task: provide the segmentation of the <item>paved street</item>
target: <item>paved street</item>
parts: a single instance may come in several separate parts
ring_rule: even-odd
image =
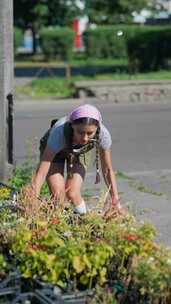
[[[108,127],[111,132],[113,141],[113,163],[115,168],[124,171],[145,171],[171,169],[170,163],[171,147],[171,104],[133,104],[123,105],[106,103],[106,104],[99,103],[93,99],[93,103],[100,109],[103,114],[103,118],[104,124]],[[17,162],[22,162],[27,156],[27,146],[28,140],[32,142],[37,138],[39,138],[48,127],[51,119],[64,115],[70,111],[75,106],[81,103],[79,100],[69,100],[59,101],[25,102],[18,102],[15,107],[16,111],[15,116],[15,151]]]
[[[113,141],[113,151],[112,156],[114,168],[123,173],[129,178],[122,176],[118,177],[119,190],[121,194],[123,204],[129,205],[137,218],[150,220],[156,226],[159,231],[157,239],[170,246],[171,246],[171,236],[170,232],[171,228],[171,164],[170,160],[171,154],[171,104],[145,104],[127,104],[123,105],[98,102],[92,99],[92,103],[100,109],[103,115],[104,124],[110,129]],[[69,100],[57,101],[52,100],[48,101],[36,102],[25,101],[16,103],[15,110],[15,151],[17,163],[22,163],[28,155],[27,149],[31,149],[34,156],[38,155],[38,139],[47,128],[51,119],[56,117],[60,117],[71,110],[75,106],[81,103],[79,100]],[[93,194],[99,194],[104,185],[96,186],[93,185],[94,179],[93,167],[91,167],[88,173],[84,190]],[[30,148],[33,144],[34,142],[34,149]]]

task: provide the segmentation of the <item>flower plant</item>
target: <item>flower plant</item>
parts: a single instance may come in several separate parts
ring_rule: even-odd
[[[38,279],[44,282],[61,286],[65,292],[72,291],[77,291],[93,289],[95,293],[90,302],[95,303],[108,304],[112,303],[159,304],[167,304],[171,303],[171,250],[155,242],[156,231],[150,222],[137,222],[133,215],[129,213],[123,216],[118,216],[115,210],[111,210],[103,216],[94,210],[83,216],[79,216],[73,213],[72,209],[64,209],[60,202],[58,204],[49,198],[38,199],[33,197],[23,189],[17,199],[17,212],[12,212],[6,209],[0,210],[0,218],[1,222],[0,231],[0,276],[3,276],[6,271],[6,267],[10,255],[10,263],[19,270],[26,279]]]
[[[0,186],[0,202],[6,199],[8,199],[11,193],[11,190],[8,188],[4,186]]]
[[[1,252],[0,255],[0,282],[2,278],[3,279],[6,274],[8,267],[7,268],[7,263],[3,254]]]

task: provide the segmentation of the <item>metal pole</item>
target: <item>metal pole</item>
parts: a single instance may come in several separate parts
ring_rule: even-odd
[[[8,156],[8,160],[9,164],[14,164],[14,160],[13,145],[14,142],[13,137],[13,118],[14,114],[13,107],[13,96],[10,92],[7,97],[8,103],[8,121],[7,119],[8,127],[8,139],[7,144]]]
[[[0,180],[4,180],[8,173],[9,166],[8,159],[9,161],[7,146],[8,139],[7,118],[8,105],[7,102],[7,96],[12,93],[13,83],[13,0],[0,0]]]

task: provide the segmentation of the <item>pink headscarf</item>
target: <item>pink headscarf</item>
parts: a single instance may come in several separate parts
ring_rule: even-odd
[[[82,118],[92,118],[100,122],[100,123],[102,122],[102,118],[100,113],[98,109],[97,108],[93,106],[88,104],[84,104],[84,105],[79,106],[72,111],[69,115],[69,121],[72,122],[77,119]]]

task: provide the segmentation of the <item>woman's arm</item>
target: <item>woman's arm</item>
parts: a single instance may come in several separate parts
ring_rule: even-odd
[[[119,202],[119,196],[117,186],[116,179],[112,164],[111,151],[111,149],[103,150],[105,149],[100,149],[100,155],[102,171],[103,175],[106,185],[108,188],[113,202],[115,201],[116,203]]]
[[[111,151],[110,149],[105,150],[101,149],[100,150],[101,165],[104,179],[107,186],[109,190],[111,197],[111,202],[104,202],[104,212],[106,212],[109,208],[110,210],[110,206],[114,206],[118,213],[118,214],[123,215],[125,215],[126,212],[124,208],[120,206],[122,205],[120,203],[119,196],[117,186],[116,179],[112,164]],[[107,205],[107,210],[106,208]]]
[[[56,153],[50,149],[51,148],[46,147],[43,154],[39,164],[36,171],[35,175],[33,176],[32,183],[32,188],[34,195],[39,196],[41,188],[45,180],[47,175],[52,161]]]

